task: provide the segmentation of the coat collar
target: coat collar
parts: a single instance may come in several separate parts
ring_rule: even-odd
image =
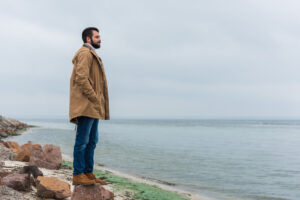
[[[89,48],[91,53],[96,57],[101,67],[102,63],[102,60],[101,59],[97,54],[91,47],[90,45],[84,43],[83,46]]]

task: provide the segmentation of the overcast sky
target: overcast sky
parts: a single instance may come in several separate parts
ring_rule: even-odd
[[[249,0],[171,1],[154,0],[148,1],[135,0],[120,1],[63,1],[59,0],[31,1],[6,0],[0,2],[0,53],[1,57],[0,72],[0,114],[7,117],[68,118],[69,106],[69,82],[73,66],[71,62],[75,52],[82,46],[81,33],[85,27],[94,26],[99,27],[102,40],[101,48],[97,52],[103,61],[108,82],[111,114],[112,119],[123,118],[300,118],[300,2],[288,0]]]

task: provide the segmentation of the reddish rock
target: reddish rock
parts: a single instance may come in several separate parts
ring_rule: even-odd
[[[2,184],[19,191],[26,191],[30,189],[30,176],[29,178],[28,174],[10,174],[2,178]]]
[[[113,200],[114,198],[114,194],[108,190],[107,190],[98,183],[95,184],[86,186],[82,185],[75,186],[74,190],[72,194],[71,200],[96,200],[94,199],[101,200]]]
[[[44,150],[35,150],[34,152],[33,150],[29,163],[29,165],[36,165],[34,166],[50,169],[57,169],[56,165],[52,163],[47,161],[46,158],[46,156],[44,152],[42,151]]]
[[[28,162],[30,159],[30,157],[33,151],[35,150],[42,149],[41,145],[39,144],[37,144],[29,142],[30,143],[23,144],[20,148],[20,150],[17,155],[15,159],[15,160],[19,161]]]
[[[49,169],[59,169],[61,166],[62,161],[62,157],[60,149],[61,148],[57,146],[50,144],[52,145],[45,144],[42,150],[34,150],[32,154],[29,163],[29,165],[34,165],[38,167],[41,167]]]
[[[15,153],[19,153],[21,149],[18,143],[13,141],[8,141],[4,142],[4,145]]]
[[[59,169],[61,167],[62,161],[62,157],[61,150],[59,146],[56,146],[52,144],[47,144],[43,146],[43,150],[46,155],[46,159],[47,161],[52,163],[55,164],[57,169]]]
[[[48,177],[38,176],[37,181],[38,181],[37,188],[37,195],[43,198],[48,198],[63,199],[71,196],[70,185],[66,182],[65,182],[53,177]]]

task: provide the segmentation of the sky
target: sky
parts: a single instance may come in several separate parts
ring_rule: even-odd
[[[300,14],[299,10],[300,2],[295,0],[251,0],[246,1],[230,0],[225,1],[221,0],[149,1],[138,0],[118,1],[75,1],[47,0],[43,1],[33,0],[7,0],[0,2],[0,59],[0,115],[17,118],[68,118],[69,110],[69,82],[73,67],[71,60],[78,49],[82,46],[81,33],[84,28],[94,26],[99,28],[102,41],[101,47],[97,52],[103,61],[108,83],[111,119],[128,118],[138,119],[175,118],[183,119],[232,118],[240,119],[249,118],[300,119]]]

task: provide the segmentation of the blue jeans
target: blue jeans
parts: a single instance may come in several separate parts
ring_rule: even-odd
[[[80,116],[79,118],[78,116],[78,123],[76,132],[76,136],[73,155],[74,160],[73,161],[73,175],[77,175],[83,173],[90,173],[93,171],[94,163],[94,151],[98,142],[98,127],[99,119],[92,118],[84,116]]]

